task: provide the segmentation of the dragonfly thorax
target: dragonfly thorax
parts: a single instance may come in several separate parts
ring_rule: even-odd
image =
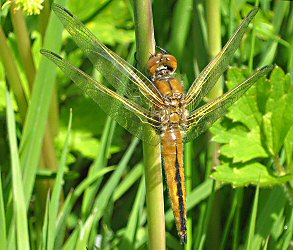
[[[165,104],[164,108],[161,109],[156,112],[159,118],[162,125],[162,127],[167,127],[176,125],[183,126],[186,122],[186,118],[188,114],[188,110],[186,108],[184,104],[183,99],[179,98],[169,97],[165,99]]]
[[[185,90],[182,83],[175,77],[174,73],[177,67],[177,62],[175,57],[171,55],[167,54],[158,53],[150,58],[148,65],[149,72],[154,83],[157,89],[160,93],[162,99],[163,97],[164,106],[163,106],[157,110],[157,114],[160,120],[162,130],[163,130],[169,127],[178,126],[184,125],[186,120],[187,115],[187,111],[185,103]]]

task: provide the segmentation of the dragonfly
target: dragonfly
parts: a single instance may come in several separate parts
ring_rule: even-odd
[[[177,61],[173,55],[161,51],[150,56],[146,66],[149,75],[147,76],[124,60],[108,48],[84,25],[70,12],[60,5],[53,4],[52,9],[78,45],[96,68],[113,87],[114,91],[94,79],[58,55],[48,50],[42,49],[41,53],[54,63],[79,87],[90,97],[111,117],[119,124],[135,136],[151,145],[161,144],[161,152],[162,164],[166,174],[166,179],[173,212],[179,237],[184,245],[187,241],[187,235],[186,194],[184,172],[183,151],[184,143],[193,140],[208,129],[214,122],[224,115],[228,108],[240,98],[256,81],[265,76],[272,70],[273,65],[268,65],[257,70],[247,79],[226,93],[198,108],[201,101],[213,87],[219,78],[227,68],[245,33],[249,24],[257,13],[258,8],[252,9],[220,52],[203,70],[194,81],[186,93],[183,84],[176,75]]]

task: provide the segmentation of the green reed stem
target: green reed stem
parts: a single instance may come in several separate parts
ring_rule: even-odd
[[[220,1],[218,0],[208,0],[207,3],[207,20],[208,30],[207,28],[208,36],[208,49],[209,59],[212,60],[220,51],[222,47],[221,44],[221,16]],[[221,95],[223,92],[221,84],[221,80],[219,80],[206,97],[213,99]]]
[[[221,4],[220,0],[213,1],[209,0],[207,2],[207,20],[208,30],[207,28],[208,36],[208,49],[209,59],[212,60],[220,52],[222,48],[221,35]],[[214,226],[208,229],[208,225],[211,217],[217,218],[219,213],[220,213],[215,192],[215,183],[213,183],[213,187],[212,192],[208,200],[206,213],[205,214],[205,222],[203,228],[202,235],[205,236],[210,233],[214,239],[214,241],[206,241],[206,247],[212,249],[216,246],[220,244],[217,242],[219,238],[219,221],[214,219]],[[219,158],[219,144],[210,141],[212,135],[208,132],[208,137],[210,142],[209,149],[211,153],[212,161],[212,167],[216,167],[219,163],[218,156]],[[223,94],[222,81],[222,76],[220,78],[212,89],[209,93],[207,97],[211,99],[214,99]],[[202,237],[201,248],[205,242],[205,237]],[[217,207],[213,212],[212,207]],[[208,176],[211,171],[207,171]]]
[[[192,160],[193,154],[192,156],[193,146],[193,142],[188,142],[190,143],[185,144],[185,167],[186,187],[186,193],[189,195],[191,193],[192,189],[192,170],[193,164]],[[192,236],[192,231],[193,225],[192,218],[189,217],[187,220],[187,225],[188,239],[187,243],[185,247],[185,250],[189,250],[192,249],[193,239],[191,236]]]
[[[15,6],[16,5],[12,4],[11,9],[11,18],[13,25],[14,30],[17,37],[17,41],[19,49],[20,55],[25,71],[26,76],[29,83],[30,89],[31,90],[33,89],[32,88],[35,76],[35,71],[36,71],[31,50],[31,44],[28,30],[26,25],[25,18],[22,11],[20,10],[14,10]]]
[[[19,73],[13,56],[9,47],[8,46],[6,38],[3,30],[1,26],[0,27],[0,58],[5,68],[6,76],[8,80],[10,86],[15,96],[18,105],[19,111],[22,121],[23,122],[24,122],[26,115],[28,104],[25,93]]]
[[[143,145],[146,188],[147,209],[149,242],[149,249],[154,249],[158,250],[166,248],[165,231],[164,206],[162,174],[160,156],[160,146],[151,146],[145,143]],[[137,54],[136,58],[137,58],[139,67],[144,68],[150,55],[154,53],[155,49],[154,39],[153,24],[151,2],[150,0],[138,0],[134,2],[135,23]]]
[[[174,13],[175,14],[172,23],[172,32],[170,40],[171,40],[173,54],[176,56],[181,58],[183,52],[185,48],[186,40],[188,37],[188,33],[190,28],[191,18],[193,14],[193,1],[191,0],[178,0],[180,1],[176,1],[176,5]]]

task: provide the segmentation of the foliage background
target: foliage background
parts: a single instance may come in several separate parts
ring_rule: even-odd
[[[0,93],[0,148],[1,179],[0,188],[0,245],[8,249],[78,249],[93,248],[94,244],[102,249],[147,249],[147,227],[141,144],[113,122],[58,70],[55,88],[54,86],[56,68],[40,57],[39,50],[44,47],[56,52],[61,48],[60,54],[87,73],[102,81],[102,76],[95,70],[66,32],[61,38],[61,23],[57,20],[48,26],[50,3],[45,1],[45,7],[39,16],[20,17],[6,8],[1,12]],[[186,146],[186,163],[188,198],[188,223],[189,237],[186,249],[292,249],[293,214],[292,209],[292,115],[292,81],[293,59],[292,53],[293,31],[293,7],[291,1],[259,1],[260,9],[231,64],[234,68],[224,77],[229,80],[224,86],[224,91],[248,75],[251,70],[273,62],[279,66],[272,75],[270,82],[261,82],[231,109],[227,117],[213,127],[212,134],[208,133]],[[154,24],[156,43],[177,57],[181,74],[187,86],[211,59],[213,43],[209,42],[209,10],[208,2],[198,1],[168,1],[158,0],[153,2]],[[70,0],[67,8],[92,30],[102,42],[123,57],[134,63],[134,27],[132,2],[117,0],[103,1],[89,0],[85,2]],[[220,8],[221,20],[219,33],[223,44],[231,37],[241,20],[257,2],[253,1],[221,1]],[[166,216],[167,249],[182,249],[178,241],[166,187],[164,191]],[[248,136],[255,127],[259,138],[259,147],[252,158],[250,150],[254,138]],[[255,115],[256,109],[247,109],[247,102],[252,105],[257,103],[259,123],[251,125],[248,117]],[[73,115],[71,131],[67,130],[71,108]],[[10,103],[10,94],[6,93],[7,85],[13,94],[13,107]],[[210,179],[212,168],[216,168],[212,175],[217,181]],[[34,66],[32,70],[27,69],[32,60]],[[209,142],[212,138],[221,145]],[[23,27],[23,23],[28,28],[27,34]],[[255,189],[258,184],[264,188]],[[30,83],[35,83],[33,91]],[[284,72],[292,73],[285,77]],[[14,123],[13,109],[16,115]],[[243,111],[243,116],[236,116]],[[260,167],[263,171],[259,177]]]

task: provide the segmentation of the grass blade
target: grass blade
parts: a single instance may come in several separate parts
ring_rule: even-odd
[[[109,172],[114,170],[114,168],[109,167],[105,169],[102,169],[94,174],[94,175],[90,176],[83,181],[78,186],[73,192],[68,195],[60,212],[59,217],[57,221],[58,222],[57,226],[56,237],[54,248],[55,249],[60,249],[64,238],[66,226],[66,220],[70,215],[72,211],[72,209],[84,191],[88,189],[88,187],[94,183],[102,176],[108,173]]]
[[[256,233],[254,237],[253,242],[252,249],[260,249],[262,244],[266,241],[266,237],[269,235],[275,238],[274,228],[278,228],[280,222],[277,218],[283,218],[284,209],[287,201],[286,196],[282,187],[275,187],[266,194],[264,189],[260,196],[259,209],[258,207],[259,214],[256,223],[256,230],[255,228]],[[273,243],[271,241],[270,246],[272,247]],[[261,198],[265,195],[265,199]]]
[[[92,175],[106,166],[106,162],[109,152],[112,140],[116,125],[116,122],[111,119],[112,118],[108,117],[103,134],[101,140],[101,144],[98,155],[94,162],[90,168],[88,175]],[[96,195],[96,194],[101,182],[101,180],[97,181],[96,181],[94,185],[88,186],[88,187],[84,195],[83,201],[82,204],[82,212],[83,216],[85,216],[89,214],[92,207],[92,201]]]
[[[287,225],[286,226],[286,230],[287,228],[285,235],[284,233],[284,238],[282,248],[282,250],[286,250],[289,249],[290,244],[292,245],[293,226],[293,211],[291,206],[291,213],[289,221]]]
[[[20,149],[20,160],[23,173],[23,179],[24,189],[26,190],[25,195],[26,209],[28,207],[34,185],[37,168],[39,162],[42,144],[50,105],[54,88],[54,84],[56,73],[56,68],[53,64],[49,62],[42,56],[40,62],[36,76],[30,104],[23,131]],[[48,26],[44,42],[44,47],[57,52],[61,46],[61,37],[62,29],[59,20],[53,15],[51,15]],[[58,3],[65,4],[66,0],[60,1]]]
[[[9,142],[11,159],[12,175],[13,199],[14,213],[14,217],[17,239],[17,249],[28,250],[30,249],[28,230],[28,227],[24,194],[24,188],[21,176],[21,170],[18,151],[17,144],[15,122],[15,118],[12,105],[12,98],[10,94],[7,89],[6,93],[7,107],[7,122]]]
[[[227,222],[226,223],[223,235],[221,242],[220,250],[222,250],[226,249],[226,244],[229,234],[233,219],[234,218],[237,207],[238,200],[239,196],[239,194],[242,190],[241,189],[237,189],[234,194],[232,205]]]
[[[125,231],[124,232],[123,238],[120,247],[120,249],[131,249],[131,247],[135,245],[135,239],[138,227],[139,221],[141,214],[141,208],[143,207],[145,199],[145,187],[144,178],[142,178],[139,187],[133,207],[129,218],[128,224]]]
[[[123,172],[126,167],[128,162],[136,147],[139,141],[136,137],[132,142],[122,159],[119,164],[116,170],[107,182],[105,186],[100,193],[95,201],[94,210],[96,209],[98,210],[96,215],[95,216],[95,221],[99,220],[102,216],[111,197],[115,190]]]
[[[248,234],[246,245],[246,249],[250,250],[254,248],[252,248],[253,240],[255,232],[256,219],[258,207],[259,189],[259,185],[258,185],[256,190],[254,200],[251,217]]]
[[[124,195],[127,191],[139,178],[143,173],[143,166],[140,162],[136,167],[134,167],[126,177],[120,184],[115,191],[113,195],[113,200],[114,202],[119,199],[122,195]]]
[[[44,217],[42,237],[42,243],[41,241],[40,249],[45,250],[47,249],[48,242],[49,228],[48,229],[49,221],[49,209],[50,199],[50,195],[49,191],[47,196],[46,203],[46,207]]]
[[[65,250],[70,250],[75,249],[75,247],[77,243],[81,228],[81,226],[79,223],[76,228],[72,234],[70,236],[66,242],[66,243],[62,249]]]
[[[3,249],[6,249],[6,223],[5,212],[3,198],[2,186],[2,182],[1,171],[0,173],[0,244]]]
[[[128,162],[130,159],[136,148],[139,141],[139,139],[135,138],[130,145],[115,171],[109,179],[95,200],[91,215],[86,219],[84,231],[88,232],[89,228],[96,228],[96,226],[99,221],[104,214],[106,209],[109,202],[112,202],[111,198],[116,188],[123,173],[123,172],[127,166]],[[92,233],[94,234],[95,230],[92,230],[91,234]],[[94,217],[92,216],[94,213]],[[94,219],[93,223],[92,219]],[[92,236],[95,237],[95,235]],[[84,243],[79,243],[82,244]]]
[[[95,213],[94,213],[90,215],[83,226],[81,227],[78,239],[77,238],[77,243],[75,249],[78,250],[83,249],[87,249],[87,246],[90,233],[91,232],[93,223],[94,223]]]
[[[48,241],[47,250],[49,250],[53,249],[54,243],[56,236],[56,230],[57,224],[56,222],[57,216],[59,209],[59,202],[61,194],[62,185],[64,172],[66,164],[66,160],[68,152],[68,147],[70,139],[70,135],[72,120],[72,111],[70,110],[69,122],[68,123],[67,134],[63,151],[58,172],[57,173],[56,182],[53,190],[52,197],[49,207],[49,212],[48,237]]]

